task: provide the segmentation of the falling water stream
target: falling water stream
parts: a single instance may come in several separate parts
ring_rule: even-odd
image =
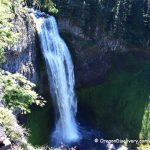
[[[36,13],[32,13],[32,15],[36,24],[37,31],[40,39],[40,42],[42,53],[45,59],[49,82],[50,87],[50,91],[53,99],[54,105],[56,112],[56,122],[55,129],[52,136],[52,140],[58,143],[62,142],[67,143],[75,142],[79,140],[80,136],[75,118],[77,110],[77,102],[74,90],[74,86],[75,82],[74,77],[74,68],[68,48],[62,38],[60,37],[56,21],[54,17],[49,15],[45,15],[39,11],[34,12]]]

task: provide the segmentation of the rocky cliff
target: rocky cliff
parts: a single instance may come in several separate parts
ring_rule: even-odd
[[[13,46],[7,47],[5,55],[6,56],[6,60],[4,64],[1,65],[1,68],[10,72],[13,73],[19,72],[20,73],[27,77],[28,79],[36,83],[37,81],[37,74],[36,55],[36,48],[35,44],[36,38],[36,32],[35,30],[33,21],[29,14],[25,15],[26,14],[19,15],[21,14],[17,14],[14,19],[13,22],[15,26],[13,30],[15,31],[13,32],[19,32],[19,37],[16,42]]]

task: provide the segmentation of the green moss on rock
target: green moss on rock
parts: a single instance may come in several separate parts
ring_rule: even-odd
[[[26,126],[29,130],[30,135],[29,136],[29,142],[33,144],[33,145],[37,145],[39,146],[47,144],[49,144],[50,140],[50,130],[53,119],[52,118],[53,115],[51,115],[51,107],[50,109],[51,104],[47,103],[47,105],[46,106],[42,108],[38,108],[34,106],[32,109],[32,113],[27,116],[27,124]]]
[[[125,59],[123,66],[123,68],[119,69],[115,66],[110,74],[109,78],[102,84],[98,86],[80,90],[78,94],[79,104],[89,108],[92,114],[91,120],[95,125],[98,128],[102,130],[106,133],[108,138],[113,139],[119,138],[122,139],[145,139],[143,140],[150,139],[150,122],[149,124],[150,117],[150,101],[149,97],[150,93],[150,60],[144,60],[136,59],[132,55],[128,55]]]

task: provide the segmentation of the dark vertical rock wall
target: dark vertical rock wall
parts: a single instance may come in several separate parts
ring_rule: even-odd
[[[84,87],[96,85],[100,83],[107,77],[108,71],[109,71],[111,67],[111,63],[110,58],[111,53],[118,51],[121,52],[125,52],[129,50],[123,45],[121,40],[117,39],[115,39],[106,34],[102,32],[101,37],[102,38],[97,38],[96,34],[92,39],[91,39],[85,35],[83,29],[79,26],[75,24],[70,20],[66,18],[60,19],[58,19],[58,25],[61,35],[67,44],[70,50],[74,64],[75,70],[76,86],[80,88],[80,87]],[[99,28],[98,26],[97,29]]]

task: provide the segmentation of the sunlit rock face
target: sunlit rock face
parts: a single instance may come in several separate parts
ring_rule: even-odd
[[[18,14],[14,20],[13,21],[15,26],[13,30],[15,31],[13,32],[17,32],[19,33],[19,37],[14,46],[7,47],[6,52],[6,59],[5,63],[0,66],[5,70],[9,71],[12,73],[18,72],[22,74],[28,78],[30,80],[34,82],[37,82],[36,63],[36,48],[35,44],[36,38],[35,39],[36,33],[34,28],[34,24],[32,20],[29,16],[28,14],[23,16],[22,16]]]

